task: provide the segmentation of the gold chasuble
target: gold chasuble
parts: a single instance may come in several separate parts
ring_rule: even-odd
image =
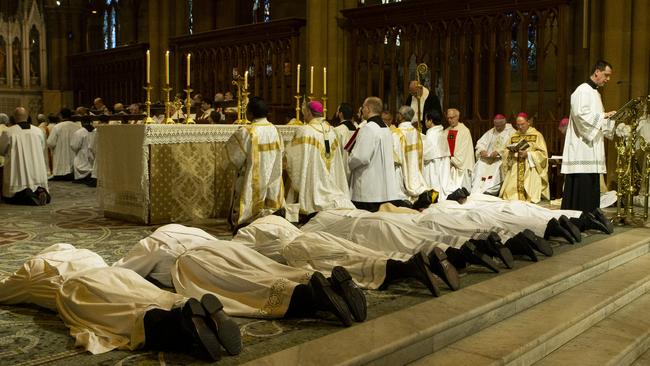
[[[500,154],[504,157],[502,168],[504,177],[504,182],[500,192],[500,197],[507,200],[519,200],[537,203],[543,198],[548,199],[550,196],[548,178],[548,154],[546,144],[543,135],[533,127],[529,127],[523,135],[520,131],[515,131],[510,138],[510,145],[518,144],[524,139],[528,144],[527,153],[527,157],[522,157],[519,152],[513,152],[506,149]]]

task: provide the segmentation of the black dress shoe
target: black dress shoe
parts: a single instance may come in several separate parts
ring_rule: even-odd
[[[215,333],[211,330],[206,321],[206,314],[204,309],[200,302],[194,298],[190,298],[184,305],[182,309],[182,315],[183,327],[191,334],[193,338],[211,358],[211,360],[216,361],[221,358],[221,345]]]
[[[453,200],[459,202],[467,197],[463,191],[462,188],[458,188],[460,189],[457,189],[447,196],[447,200]]]
[[[592,213],[597,220],[604,224],[607,229],[608,234],[609,234],[613,233],[614,229],[614,227],[611,220],[608,219],[600,208],[596,208]]]
[[[346,326],[350,326],[352,323],[352,315],[344,299],[336,293],[322,273],[318,272],[314,272],[309,282],[309,286],[312,290],[313,298],[317,308],[316,310],[324,310],[332,313]]]
[[[604,224],[591,213],[583,212],[579,219],[583,226],[585,230],[596,230],[607,234],[611,234],[607,226]]]
[[[470,192],[464,187],[461,187],[461,190],[465,197],[469,197],[470,196]]]
[[[544,235],[544,239],[548,239],[551,237],[561,237],[568,241],[571,245],[575,243],[575,239],[573,235],[563,227],[562,227],[557,219],[553,217],[548,223]]]
[[[486,267],[487,268],[496,273],[500,273],[499,272],[497,265],[490,256],[480,251],[473,243],[468,241],[462,245],[460,249],[465,259],[468,263]]]
[[[501,242],[488,237],[488,239],[483,240],[479,240],[471,239],[472,243],[476,245],[479,250],[493,257],[499,258],[500,261],[509,269],[513,268],[514,264],[514,259],[510,250],[501,243]]]
[[[512,254],[516,255],[520,255],[529,257],[533,262],[537,262],[538,259],[532,247],[528,244],[526,240],[520,232],[513,237],[506,241],[505,246],[510,250]]]
[[[435,284],[435,279],[432,273],[429,269],[427,265],[428,260],[426,256],[423,252],[418,252],[410,258],[407,262],[407,264],[410,268],[414,278],[426,286],[433,296],[438,297],[440,296],[440,292],[439,288]]]
[[[365,296],[363,292],[353,281],[348,271],[344,267],[336,266],[332,269],[331,276],[332,288],[344,299],[355,321],[362,322],[367,318],[367,304]]]
[[[447,258],[447,256],[443,250],[438,247],[434,247],[427,257],[427,261],[426,264],[430,271],[442,279],[450,289],[455,291],[460,288],[460,282],[458,273],[456,269]]]
[[[521,232],[523,238],[526,239],[528,244],[534,249],[548,257],[553,256],[553,249],[548,241],[536,235],[529,229],[525,229],[525,230]]]
[[[563,215],[561,215],[558,221],[562,227],[571,233],[571,234],[574,238],[576,242],[581,242],[582,239],[580,230],[577,226],[570,222],[570,221],[567,216]]]
[[[238,355],[242,349],[241,335],[239,327],[223,310],[223,305],[215,295],[208,293],[201,298],[201,304],[206,312],[207,314],[208,324],[214,333],[216,334],[219,341],[226,351],[231,355]]]

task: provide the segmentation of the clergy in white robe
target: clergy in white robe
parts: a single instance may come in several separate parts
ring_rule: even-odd
[[[353,107],[348,103],[341,103],[338,108],[337,115],[341,122],[340,125],[335,127],[334,130],[337,136],[339,143],[339,147],[343,161],[344,168],[346,175],[349,185],[350,171],[348,162],[349,154],[345,147],[352,136],[357,130],[359,127],[356,122],[353,121]]]
[[[70,146],[73,134],[82,126],[79,123],[71,121],[72,112],[67,108],[62,108],[60,114],[63,121],[55,124],[51,131],[46,143],[52,151],[53,155],[53,163],[52,174],[55,176],[70,176],[71,179],[74,169],[74,163],[75,153]]]
[[[565,178],[565,183],[561,208],[591,211],[599,206],[599,175],[606,173],[606,166],[604,140],[605,136],[611,139],[615,121],[608,119],[616,112],[612,111],[605,113],[600,94],[597,89],[606,85],[610,78],[612,71],[612,67],[608,62],[599,60],[594,67],[591,77],[584,83],[577,87],[571,96],[571,110],[569,124],[565,138],[561,171]]]
[[[71,139],[70,146],[75,153],[74,164],[74,179],[79,180],[90,177],[94,164],[94,154],[90,151],[91,133],[95,128],[90,121],[79,129],[75,131]]]
[[[400,200],[407,200],[408,198],[406,191],[404,175],[404,166],[406,163],[405,149],[406,151],[406,140],[404,134],[397,126],[389,125],[390,132],[391,130],[393,146],[392,144],[393,154],[395,183],[398,188],[398,196]]]
[[[500,154],[508,145],[510,136],[514,133],[514,129],[511,124],[507,123],[505,115],[497,114],[493,121],[494,127],[489,130],[477,141],[475,149],[476,155],[476,163],[474,167],[473,174],[472,193],[485,193],[494,195],[498,195],[502,182],[502,174],[501,170],[502,158]]]
[[[402,170],[405,193],[411,201],[416,201],[419,196],[423,193],[431,189],[426,183],[422,173],[424,164],[423,159],[423,147],[422,134],[412,125],[413,111],[410,106],[401,106],[397,114],[398,128],[404,138],[403,154],[405,160],[402,165]]]
[[[9,123],[9,119],[8,115],[4,113],[0,113],[0,137],[4,131],[9,128],[8,123]],[[0,168],[4,166],[4,154],[0,153]]]
[[[500,197],[507,200],[519,200],[537,203],[544,199],[550,199],[550,194],[548,178],[548,152],[544,137],[540,132],[530,125],[527,114],[523,112],[517,116],[517,130],[509,137],[509,146],[521,145],[524,140],[527,147],[512,151],[508,148],[504,149],[501,154],[504,159],[502,167],[504,178],[500,193]]]
[[[450,194],[461,187],[461,184],[451,177],[451,157],[447,140],[447,135],[441,125],[435,125],[433,119],[427,118],[425,126],[427,127],[426,134],[423,138],[423,157],[424,163],[423,174],[426,184],[438,193],[440,198],[445,198]]]
[[[268,108],[263,100],[257,96],[249,99],[248,114],[253,123],[241,127],[229,139],[226,146],[227,155],[230,162],[237,170],[238,174],[234,187],[232,206],[231,223],[236,227],[244,223],[250,222],[258,217],[270,214],[284,206],[284,188],[282,180],[282,161],[284,148],[282,139],[276,127],[266,119]]]
[[[381,99],[374,97],[368,97],[363,104],[363,117],[367,120],[367,124],[360,128],[349,156],[349,164],[351,172],[350,187],[351,199],[357,207],[362,207],[376,210],[381,203],[401,199],[394,174],[394,165],[391,132],[381,119],[380,114],[383,107]]]
[[[411,80],[409,84],[409,95],[404,104],[411,107],[415,113],[412,119],[412,122],[424,122],[427,115],[432,114],[442,115],[441,103],[436,93],[432,93],[429,89],[422,85],[416,80]]]
[[[41,130],[27,122],[27,111],[19,106],[14,113],[17,123],[4,131],[0,136],[0,154],[4,156],[2,196],[6,198],[12,198],[18,193],[28,189],[35,193],[39,187],[47,192],[48,188],[47,170],[43,152],[45,145],[45,137]]]
[[[474,146],[471,134],[469,130],[460,120],[460,111],[454,108],[449,108],[446,115],[449,125],[445,130],[447,137],[448,144],[451,157],[451,175],[457,184],[471,191],[472,177],[472,173],[475,163]]]
[[[291,183],[288,201],[298,201],[300,214],[305,215],[328,209],[343,208],[355,208],[350,199],[348,184],[345,172],[344,164],[339,147],[340,143],[334,130],[322,116],[324,106],[318,101],[312,101],[303,106],[303,114],[307,125],[298,127],[292,141],[286,150],[287,162],[287,170]]]

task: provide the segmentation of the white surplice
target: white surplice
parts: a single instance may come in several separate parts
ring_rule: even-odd
[[[47,170],[43,152],[45,145],[45,138],[43,132],[37,127],[29,125],[29,129],[22,129],[19,125],[15,125],[6,129],[0,136],[0,154],[5,155],[4,163],[2,192],[2,196],[7,197],[12,197],[16,193],[28,188],[35,192],[38,186],[48,190]]]
[[[60,176],[69,174],[73,172],[73,169],[75,154],[70,145],[71,145],[72,135],[82,126],[78,123],[70,121],[64,121],[55,124],[50,131],[50,134],[47,140],[47,145],[52,149],[53,157],[53,163],[52,174],[56,176]]]
[[[392,134],[388,128],[383,128],[373,121],[369,122],[359,129],[355,144],[349,156],[349,164],[351,172],[350,187],[352,201],[361,202],[385,202],[395,200],[400,198],[399,190],[394,176],[393,145]]]
[[[349,152],[345,148],[349,140],[358,128],[358,126],[355,122],[351,121],[343,121],[340,125],[334,128],[334,132],[336,133],[339,143],[339,148],[343,161],[344,168],[347,180],[349,185],[350,171],[348,162],[349,156]]]
[[[251,221],[258,217],[270,214],[284,206],[284,189],[282,179],[282,163],[284,147],[282,139],[276,127],[265,118],[254,120],[251,124],[243,126],[233,134],[227,142],[226,149],[229,161],[234,165],[238,172],[238,176],[234,186],[234,190],[232,220],[235,225]]]
[[[451,177],[451,166],[449,148],[447,141],[447,136],[441,125],[437,125],[427,130],[425,138],[423,138],[423,156],[424,164],[423,175],[427,185],[439,193],[439,199],[443,199],[457,189],[461,187],[461,184]]]
[[[476,155],[476,163],[473,170],[473,174],[472,193],[479,193],[498,194],[503,180],[501,169],[502,160],[500,155],[494,158],[489,157],[493,152],[499,153],[507,147],[508,141],[514,130],[511,124],[507,123],[502,131],[497,131],[494,127],[489,130],[477,141],[475,149]],[[488,154],[487,158],[481,158],[480,154],[483,150]]]
[[[85,128],[79,128],[72,136],[70,146],[75,154],[74,163],[74,178],[78,180],[86,177],[91,174],[94,163],[94,154],[89,150],[89,145],[91,138],[91,133]]]
[[[322,117],[312,118],[309,124],[302,126],[298,128],[291,143],[286,149],[287,163],[287,169],[291,182],[291,190],[296,194],[301,214],[309,214],[327,209],[342,208],[354,208],[350,196],[346,174],[340,148],[340,143],[334,130]]]
[[[452,165],[451,174],[456,183],[470,191],[471,191],[472,178],[472,171],[475,164],[474,150],[474,146],[471,134],[468,128],[460,121],[455,128],[450,126],[445,129],[451,153],[452,149],[451,146],[454,146],[453,151],[451,154],[451,163]],[[449,132],[453,130],[458,131],[456,135],[455,142],[452,142],[454,136]]]

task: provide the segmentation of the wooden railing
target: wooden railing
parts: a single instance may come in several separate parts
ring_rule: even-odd
[[[185,54],[192,53],[192,63],[191,83],[194,91],[212,99],[217,92],[231,91],[236,97],[237,89],[232,85],[233,75],[244,75],[245,71],[249,71],[249,90],[251,94],[260,96],[266,100],[270,107],[271,121],[282,124],[295,105],[295,100],[292,93],[295,89],[295,67],[299,62],[299,44],[300,30],[305,24],[305,19],[285,19],[264,23],[228,28],[170,39],[170,47],[173,51],[177,65],[185,65]],[[176,85],[185,85],[186,81],[185,73],[176,76]],[[185,70],[183,66],[178,69]]]
[[[106,50],[89,52],[68,56],[75,105],[92,106],[93,98],[102,97],[106,105],[110,106],[118,102],[126,103],[141,102],[145,101],[145,92],[143,88],[145,84],[145,55],[148,45],[143,43]]]
[[[342,14],[347,18],[344,24],[350,39],[351,99],[358,107],[366,96],[375,95],[385,100],[386,108],[394,112],[407,98],[409,81],[414,79],[416,65],[426,62],[430,71],[422,82],[441,97],[443,108],[454,107],[461,111],[461,119],[467,122],[475,140],[492,126],[492,117],[498,113],[506,114],[512,123],[517,112],[525,111],[535,119],[535,126],[546,135],[550,151],[559,152],[562,139],[556,134],[558,121],[568,113],[569,93],[567,82],[569,73],[568,56],[568,35],[570,31],[570,0],[520,0],[516,1],[492,0],[414,0],[407,2],[343,10]]]

